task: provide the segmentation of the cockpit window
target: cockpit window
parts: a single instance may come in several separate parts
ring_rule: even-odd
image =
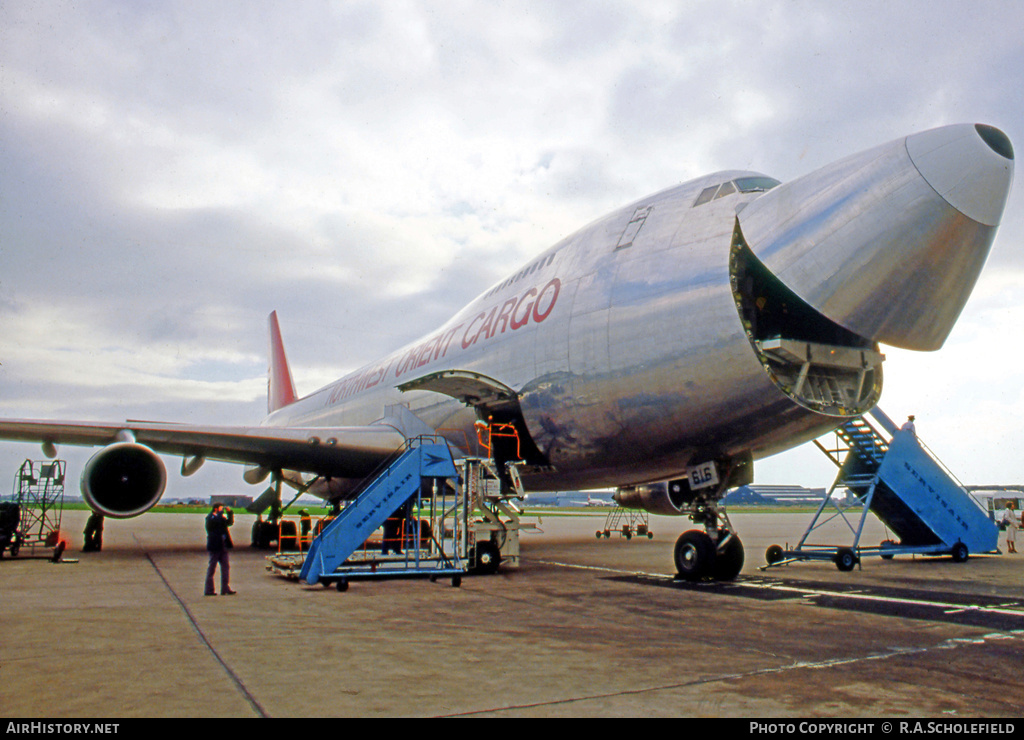
[[[767,191],[782,183],[770,177],[756,176],[741,178],[703,189],[693,204],[694,207],[702,205],[714,199],[718,199],[737,192],[746,193]]]
[[[698,206],[710,201],[719,187],[717,185],[705,189],[701,192],[694,204],[694,206]]]
[[[731,182],[725,182],[719,189],[716,195],[715,194],[715,199],[721,198],[730,194],[736,192],[736,186]]]
[[[767,191],[781,184],[780,182],[772,178],[755,176],[756,177],[749,177],[739,178],[734,181],[739,191],[743,193]]]

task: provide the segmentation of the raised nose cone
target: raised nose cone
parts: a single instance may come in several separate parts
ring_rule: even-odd
[[[976,222],[991,226],[998,226],[1005,205],[1013,175],[1013,151],[1011,143],[1004,133],[991,126],[963,124],[931,130],[908,137],[906,143],[908,154],[923,177],[947,203]]]
[[[839,325],[872,340],[908,349],[933,350],[941,347],[969,297],[985,261],[1006,202],[1013,174],[1013,149],[1005,134],[989,126],[963,124],[930,130],[851,156],[769,191],[742,210],[738,216],[744,240],[765,266],[800,298]]]

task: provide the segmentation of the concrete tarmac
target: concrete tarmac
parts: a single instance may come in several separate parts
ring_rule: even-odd
[[[6,718],[500,716],[993,718],[1024,716],[1020,679],[1024,648],[1024,555],[973,556],[962,565],[945,558],[868,559],[855,571],[841,574],[831,563],[800,563],[761,572],[767,545],[797,541],[811,516],[733,514],[748,559],[738,580],[728,584],[686,585],[673,581],[672,548],[687,520],[650,517],[654,539],[595,538],[604,516],[541,516],[537,532],[522,536],[523,565],[489,577],[466,577],[457,589],[447,579],[353,583],[346,594],[277,577],[265,571],[265,554],[246,547],[252,517],[237,516],[231,564],[235,596],[204,597],[205,539],[202,515],[152,513],[130,521],[108,520],[102,553],[79,553],[85,513],[67,512],[63,524],[74,540],[62,564],[22,557],[0,561],[0,715]],[[885,539],[876,522],[866,541]]]

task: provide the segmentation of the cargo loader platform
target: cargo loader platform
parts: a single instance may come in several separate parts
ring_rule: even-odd
[[[997,551],[998,528],[985,506],[975,499],[938,460],[917,437],[913,429],[900,429],[877,407],[870,412],[878,427],[861,418],[848,421],[835,432],[845,446],[846,456],[840,459],[841,449],[830,451],[816,443],[841,469],[795,549],[772,545],[766,552],[767,564],[761,569],[806,560],[832,560],[841,571],[853,570],[864,556],[879,556],[886,559],[902,554],[949,555],[957,562],[966,561],[970,553],[984,553]],[[845,524],[853,539],[848,545],[816,544],[809,542],[811,535],[838,520]],[[876,546],[861,545],[861,537],[868,512],[874,513],[895,537]]]

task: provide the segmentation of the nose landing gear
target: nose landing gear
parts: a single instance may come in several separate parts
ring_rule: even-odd
[[[675,546],[675,563],[679,579],[693,582],[704,580],[729,581],[734,580],[740,573],[744,560],[744,551],[742,543],[738,536],[728,529],[714,528],[717,540],[710,534],[700,530],[689,530],[680,535]]]

